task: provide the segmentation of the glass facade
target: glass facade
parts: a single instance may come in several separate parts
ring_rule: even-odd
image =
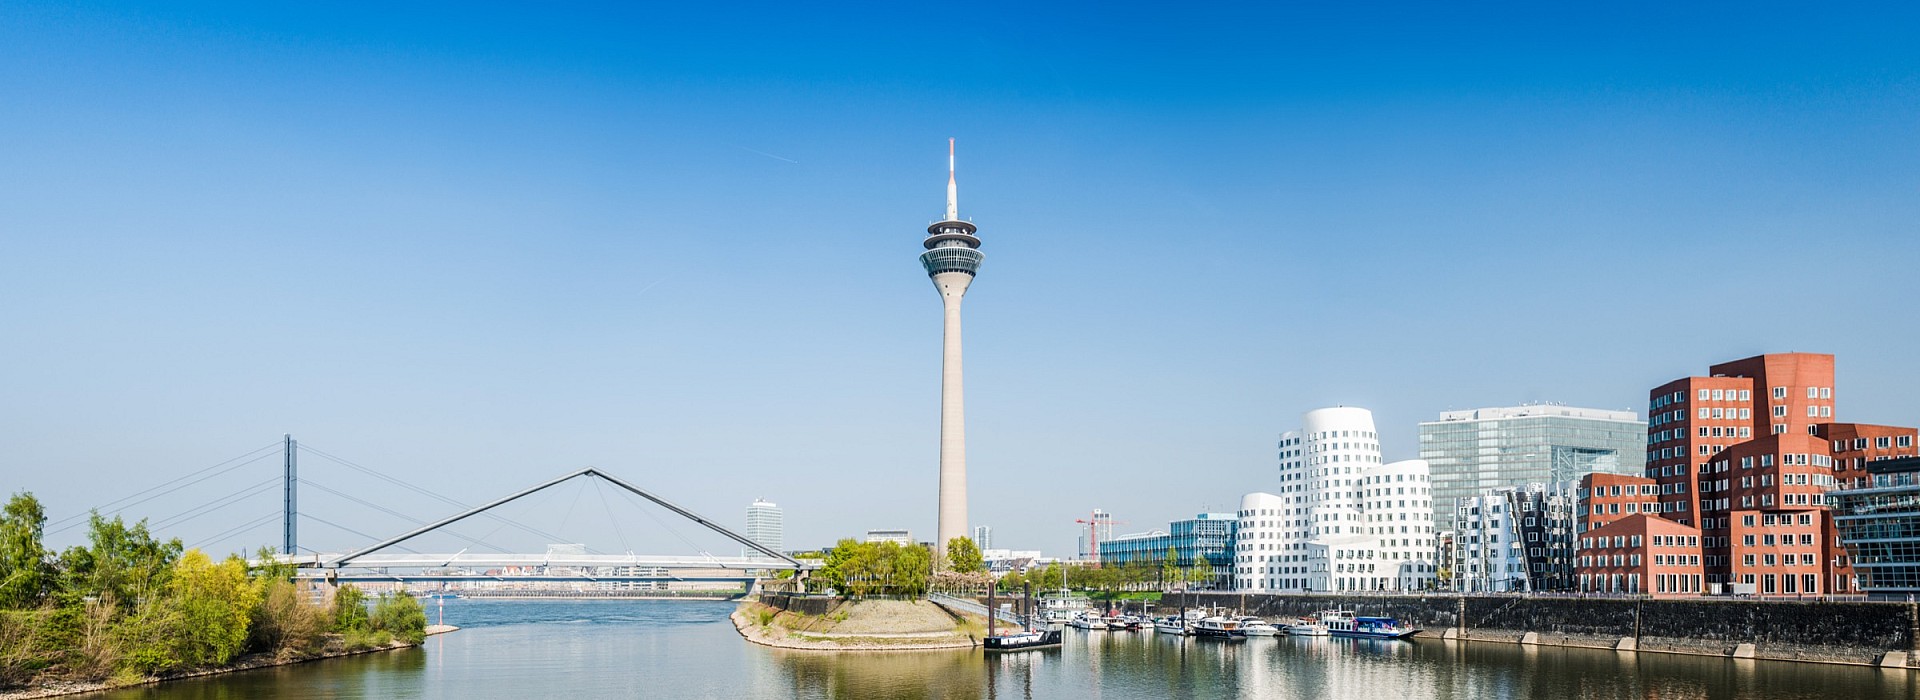
[[[1870,479],[1858,486],[1846,486],[1827,492],[1826,500],[1833,512],[1836,529],[1852,563],[1861,588],[1871,596],[1901,598],[1920,593],[1920,457],[1869,462]]]
[[[1430,464],[1436,527],[1445,532],[1456,528],[1455,512],[1460,501],[1495,489],[1518,487],[1531,483],[1570,483],[1591,472],[1640,475],[1645,462],[1646,424],[1632,412],[1541,405],[1442,413],[1441,420],[1420,423],[1420,457]]]
[[[1157,566],[1164,564],[1171,548],[1180,568],[1190,570],[1203,558],[1212,568],[1217,580],[1224,580],[1232,574],[1234,565],[1232,544],[1236,537],[1238,520],[1235,515],[1222,513],[1201,513],[1190,519],[1174,521],[1169,524],[1169,532],[1154,532],[1121,536],[1099,543],[1099,560],[1104,565],[1144,562]]]

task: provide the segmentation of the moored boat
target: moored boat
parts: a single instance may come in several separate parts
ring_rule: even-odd
[[[1244,616],[1236,619],[1241,623],[1247,636],[1252,637],[1262,636],[1266,637],[1277,636],[1280,628],[1257,617]]]
[[[1335,611],[1323,615],[1323,622],[1330,636],[1373,639],[1401,639],[1415,634],[1418,630],[1401,624],[1397,619],[1389,617],[1356,616],[1347,611]]]
[[[1247,636],[1246,631],[1238,620],[1225,617],[1216,616],[1204,618],[1193,625],[1193,633],[1195,637],[1235,640],[1244,640]]]
[[[1159,633],[1180,635],[1184,636],[1193,634],[1185,620],[1177,616],[1167,616],[1154,619],[1154,629]]]
[[[1014,651],[1050,647],[1059,647],[1062,643],[1062,631],[1055,629],[1022,631],[986,637],[984,641],[984,650],[990,652]]]
[[[1104,618],[1095,613],[1080,613],[1067,622],[1068,626],[1089,631],[1107,631],[1109,627]]]

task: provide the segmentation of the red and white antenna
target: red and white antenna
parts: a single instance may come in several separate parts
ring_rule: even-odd
[[[957,186],[954,173],[954,139],[949,138],[949,182],[947,188],[947,199],[946,220],[953,221],[958,220],[957,209]]]

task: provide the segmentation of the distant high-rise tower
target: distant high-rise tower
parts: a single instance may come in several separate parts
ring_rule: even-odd
[[[949,169],[945,218],[929,226],[920,260],[942,298],[944,312],[944,328],[940,446],[939,450],[938,515],[935,544],[938,562],[943,560],[948,540],[968,535],[966,471],[960,311],[962,298],[968,289],[983,259],[976,227],[958,217],[953,142],[950,138]]]
[[[784,551],[784,530],[783,511],[775,504],[757,498],[747,509],[745,534],[747,538],[775,552]],[[765,556],[755,552],[748,552],[745,556]]]
[[[984,550],[991,548],[991,527],[984,525],[973,527],[973,540],[978,549]]]

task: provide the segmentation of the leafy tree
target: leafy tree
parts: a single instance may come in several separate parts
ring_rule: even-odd
[[[927,547],[916,544],[898,548],[893,565],[890,587],[892,593],[904,595],[923,595],[928,589],[932,572],[933,554]]]
[[[835,547],[826,552],[820,569],[816,570],[814,576],[827,586],[845,594],[847,590],[847,565],[856,555],[861,546],[860,542],[850,538],[846,538],[838,541]]]
[[[260,592],[248,578],[246,562],[236,555],[216,564],[198,550],[189,550],[178,561],[166,592],[173,619],[180,626],[174,631],[180,662],[191,667],[224,664],[239,652],[247,638],[253,611],[260,601]]]
[[[0,609],[22,609],[36,606],[53,583],[52,571],[43,543],[43,532],[46,519],[44,508],[31,493],[15,493],[0,513]]]
[[[383,593],[375,604],[371,619],[373,629],[386,632],[401,640],[416,644],[424,640],[427,618],[424,610],[416,599],[402,592]]]
[[[1209,560],[1202,556],[1196,556],[1194,565],[1189,571],[1189,579],[1195,587],[1211,588],[1215,582],[1216,573]]]
[[[62,604],[74,605],[89,596],[112,601],[128,612],[160,594],[171,576],[184,548],[178,539],[159,541],[151,535],[143,519],[129,527],[118,516],[108,520],[95,513],[89,517],[89,546],[69,548],[61,554],[58,566],[61,574],[60,593],[67,598]]]
[[[981,552],[975,543],[968,537],[963,536],[950,539],[947,545],[947,557],[950,570],[960,573],[973,573],[985,570],[984,560]]]
[[[1182,572],[1179,566],[1177,550],[1169,546],[1161,568],[1160,579],[1164,584],[1171,585],[1176,584],[1182,580]]]
[[[365,632],[371,629],[370,619],[366,606],[364,593],[352,584],[341,584],[334,594],[331,610],[333,620],[332,631],[343,633],[356,632]]]

